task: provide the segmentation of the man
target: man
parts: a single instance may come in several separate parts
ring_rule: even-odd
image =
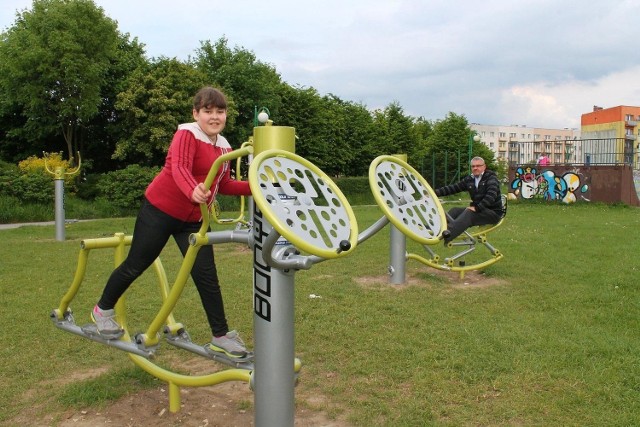
[[[495,172],[486,169],[486,165],[484,159],[480,157],[474,157],[471,161],[472,174],[464,177],[461,181],[454,184],[441,187],[435,190],[436,195],[440,197],[458,193],[468,190],[471,200],[470,204],[467,208],[455,207],[448,212],[448,229],[443,231],[442,235],[446,245],[470,227],[473,226],[498,223],[502,214],[502,204],[499,180]]]

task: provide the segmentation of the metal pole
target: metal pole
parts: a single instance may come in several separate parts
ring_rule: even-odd
[[[448,151],[445,152],[444,165],[444,176],[445,180],[444,181],[445,185],[449,183],[448,174]]]
[[[406,282],[406,236],[392,224],[390,224],[390,264],[388,269],[390,276],[390,280],[391,284],[402,284]],[[407,162],[407,154],[398,154],[393,156]]]
[[[262,216],[259,210],[255,208],[254,223],[254,340],[255,368],[254,373],[255,411],[254,418],[256,427],[283,426],[294,426],[294,400],[295,375],[294,370],[295,357],[294,342],[294,272],[288,274],[280,270],[264,265],[262,250],[264,240],[273,228]]]
[[[406,236],[392,224],[390,224],[390,262],[389,271],[391,284],[402,284],[406,282]]]
[[[264,241],[273,228],[271,224],[264,218],[254,202],[253,209],[254,261],[254,359],[253,387],[255,394],[255,408],[254,419],[256,427],[285,427],[294,425],[294,394],[295,378],[294,365],[295,361],[294,338],[294,273],[273,268],[265,264],[262,252]],[[295,129],[288,127],[279,127],[268,125],[254,128],[254,156],[266,150],[275,148],[295,152]],[[289,243],[282,237],[277,244],[278,248]],[[264,254],[268,258],[272,254]]]
[[[473,147],[472,148],[473,140],[473,132],[469,134],[468,142],[468,166],[469,174],[471,174],[471,163]]]
[[[57,241],[65,241],[65,219],[64,196],[64,177],[55,177],[55,227],[56,231],[55,233]]]
[[[436,184],[436,162],[435,153],[432,158],[432,181],[431,185],[435,188]]]
[[[57,241],[65,241],[65,222],[64,199],[64,182],[65,176],[73,176],[79,173],[81,160],[78,152],[78,165],[76,169],[67,173],[64,167],[60,166],[57,167],[53,170],[50,169],[47,161],[48,157],[48,153],[43,153],[45,161],[45,168],[48,173],[54,176],[55,186],[55,216],[56,238]]]

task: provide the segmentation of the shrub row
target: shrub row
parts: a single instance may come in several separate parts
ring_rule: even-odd
[[[70,196],[74,195],[78,198],[87,201],[94,201],[103,206],[108,205],[112,207],[114,211],[135,211],[138,207],[146,188],[153,178],[160,171],[158,167],[152,168],[135,165],[130,165],[124,169],[114,171],[103,174],[86,175],[82,178],[76,177],[74,181],[65,180],[65,194]],[[11,197],[20,202],[50,205],[54,203],[55,187],[53,176],[45,170],[44,162],[39,162],[35,159],[30,159],[20,167],[0,161],[0,195]],[[358,205],[375,203],[366,177],[335,178],[336,184],[345,195],[350,204]],[[216,199],[222,211],[237,211],[240,207],[240,201],[238,197],[220,196]]]

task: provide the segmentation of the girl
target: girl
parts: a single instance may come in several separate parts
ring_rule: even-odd
[[[106,338],[118,338],[125,332],[115,319],[115,303],[135,280],[155,261],[172,235],[184,257],[189,246],[189,235],[199,231],[202,222],[200,203],[212,203],[216,193],[247,196],[251,194],[248,182],[231,179],[229,163],[225,162],[216,175],[210,190],[205,189],[204,182],[213,162],[220,156],[232,150],[228,142],[220,133],[225,127],[227,115],[227,101],[223,93],[211,87],[204,87],[194,97],[192,114],[195,122],[180,125],[171,142],[164,167],[147,188],[144,199],[136,220],[131,247],[125,261],[113,271],[91,316],[97,327],[98,332]],[[248,354],[245,345],[235,330],[229,332],[211,244],[205,245],[199,249],[191,274],[201,299],[211,330],[213,338],[208,347],[211,351],[222,352],[231,357],[244,358]]]

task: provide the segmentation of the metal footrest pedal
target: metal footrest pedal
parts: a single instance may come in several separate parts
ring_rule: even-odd
[[[101,335],[98,331],[95,324],[88,324],[81,326],[76,325],[72,314],[71,310],[67,310],[64,314],[62,320],[58,319],[55,312],[52,312],[50,316],[56,327],[79,336],[134,354],[150,359],[154,358],[157,346],[149,347],[143,347],[127,340],[121,340],[120,337],[109,337]]]
[[[254,370],[253,357],[253,353],[248,353],[247,357],[239,358],[230,357],[223,353],[213,351],[207,348],[207,344],[201,345],[192,342],[188,333],[184,330],[178,331],[178,334],[172,334],[165,330],[165,338],[166,342],[174,346],[199,355],[203,357],[229,366],[235,368],[250,370]]]

